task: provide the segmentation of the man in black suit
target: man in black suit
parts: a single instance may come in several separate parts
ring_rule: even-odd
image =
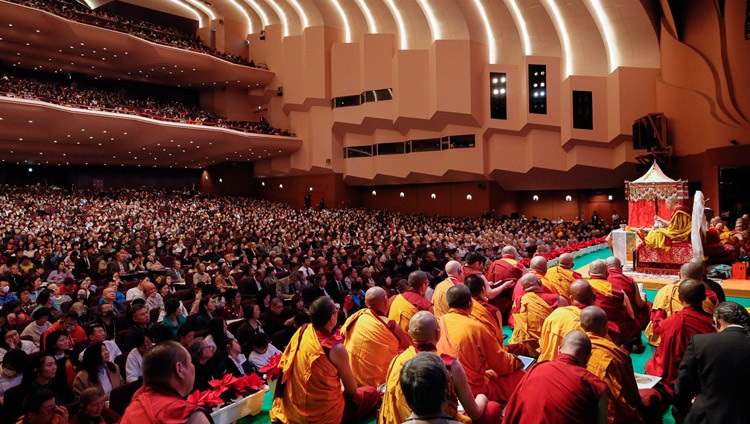
[[[86,275],[91,275],[93,272],[92,264],[93,262],[89,256],[89,250],[83,249],[80,254],[79,258],[75,261],[74,266],[74,274],[77,278],[81,278]]]
[[[343,275],[340,269],[337,268],[333,270],[331,281],[327,283],[325,288],[334,302],[340,304],[338,305],[343,305],[344,296],[348,289],[346,284],[343,279]]]
[[[302,294],[303,301],[305,305],[309,305],[313,302],[318,298],[322,296],[329,296],[330,298],[329,293],[325,290],[326,282],[326,278],[324,274],[316,274],[314,277],[313,284],[303,289]]]
[[[714,324],[718,333],[696,335],[690,342],[680,365],[678,378],[675,384],[673,414],[677,423],[750,423],[750,389],[747,384],[750,379],[750,316],[745,308],[735,302],[723,302],[714,309]]]

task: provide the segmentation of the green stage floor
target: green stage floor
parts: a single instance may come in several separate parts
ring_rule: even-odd
[[[242,424],[265,424],[270,423],[269,414],[272,402],[270,393],[267,393],[260,414],[253,417],[247,417],[239,421]],[[644,353],[631,355],[635,372],[640,373],[644,373],[644,367],[649,358],[653,355],[653,348],[647,342],[645,338],[642,339],[644,343],[647,347]],[[582,267],[597,259],[604,259],[612,254],[609,249],[603,249],[580,257],[575,260],[576,267]],[[727,299],[738,303],[746,307],[750,307],[750,299],[744,298],[727,297]],[[664,424],[674,424],[674,420],[669,411],[664,416]],[[362,422],[362,424],[375,424],[377,420],[375,416],[373,416]],[[655,297],[656,291],[650,290],[644,290],[651,301]],[[508,338],[511,336],[512,331],[508,326],[504,326],[503,331]]]

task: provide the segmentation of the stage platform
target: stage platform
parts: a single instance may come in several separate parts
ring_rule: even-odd
[[[665,285],[670,284],[678,279],[676,276],[666,275],[667,276],[625,272],[625,274],[630,276],[638,283],[643,284],[644,289],[657,291]],[[750,280],[730,279],[724,280],[717,280],[721,285],[724,290],[726,296],[750,299]],[[584,278],[588,278],[588,264],[575,270],[582,274]]]

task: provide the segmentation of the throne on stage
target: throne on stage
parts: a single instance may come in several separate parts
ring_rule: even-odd
[[[671,217],[671,211],[667,208],[665,200],[670,197],[675,196],[681,206],[688,200],[688,183],[684,180],[674,180],[666,176],[655,161],[650,169],[640,178],[631,182],[626,181],[626,197],[629,203],[628,212],[629,227],[634,229],[654,227],[654,216],[658,215],[668,221]],[[644,244],[640,237],[635,237],[636,246],[633,257],[635,271],[653,274],[677,274],[681,265],[691,260],[696,255],[695,246],[699,249],[702,257],[701,228],[706,229],[703,225],[705,221],[701,200],[700,210],[693,210],[692,217],[694,224],[690,240],[683,242],[674,242],[668,241],[669,249],[650,248]]]

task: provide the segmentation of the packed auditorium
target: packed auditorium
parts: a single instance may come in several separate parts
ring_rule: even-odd
[[[750,105],[750,1],[595,0],[0,0],[0,301],[0,424],[306,424],[750,423]]]

